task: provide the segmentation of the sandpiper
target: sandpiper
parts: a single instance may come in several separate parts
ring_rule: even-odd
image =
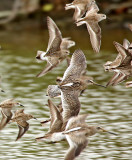
[[[68,142],[70,147],[66,154],[65,158],[63,159],[68,160],[72,160],[80,154],[85,147],[86,149],[86,147],[88,143],[88,139],[87,137],[91,136],[97,133],[98,132],[107,132],[111,134],[117,135],[116,133],[110,132],[106,130],[101,127],[97,126],[89,126],[85,121],[85,120],[88,115],[86,114],[82,115],[80,115],[70,118],[70,119],[67,124],[66,127],[65,131],[62,133],[66,135],[66,139]]]
[[[125,49],[129,48],[128,47],[128,41],[125,39],[124,38],[123,45],[122,47],[119,43],[115,42],[114,43],[115,46],[118,52],[118,54],[116,58],[113,62],[111,61],[107,61],[104,65],[105,72],[106,71],[113,71],[113,69],[114,69],[120,65],[124,60],[126,57]]]
[[[40,51],[37,52],[36,60],[37,59],[43,61],[47,60],[47,64],[44,70],[37,75],[37,77],[40,77],[44,75],[50,71],[54,68],[67,57],[68,54],[69,56],[69,52],[70,53],[68,48],[74,45],[75,43],[67,38],[66,39],[62,39],[62,35],[59,29],[53,20],[49,17],[47,17],[47,22],[49,33],[49,38],[48,47],[46,52]]]
[[[78,115],[78,114],[80,110],[80,103],[78,98],[80,91],[80,90],[77,85],[72,85],[74,81],[80,78],[81,74],[86,68],[86,59],[84,53],[80,50],[76,50],[73,54],[71,60],[69,67],[68,67],[64,73],[63,77],[60,84],[59,83],[59,87],[61,90],[61,97],[63,112],[62,111],[63,123],[63,128],[64,128],[67,122],[71,116],[73,116]]]
[[[112,78],[107,84],[106,86],[115,85],[116,85],[122,82],[132,76],[132,57],[131,53],[127,50],[120,44],[116,42],[114,42],[114,44],[116,48],[120,55],[121,55],[122,59],[118,66],[114,67],[113,67],[110,69],[108,70],[115,72],[114,76]]]
[[[90,34],[90,38],[92,46],[95,52],[99,52],[100,51],[101,41],[101,29],[99,25],[98,26],[98,22],[102,21],[102,20],[106,19],[106,15],[104,14],[99,14],[97,13],[99,10],[96,4],[94,3],[96,2],[92,2],[92,4],[88,10],[85,17],[84,18],[80,18],[76,23],[78,27],[79,26],[83,24],[86,24],[89,34]]]
[[[16,139],[16,141],[22,137],[29,128],[29,123],[26,122],[31,119],[37,119],[30,114],[26,114],[24,113],[24,109],[19,109],[21,110],[16,111],[14,116],[11,121],[12,122],[17,122],[18,128],[19,126],[19,131],[18,135]]]
[[[50,110],[50,126],[49,130],[44,136],[36,138],[37,141],[43,140],[48,141],[59,141],[59,138],[58,140],[55,138],[58,133],[56,132],[61,132],[62,130],[63,120],[62,116],[57,107],[49,98],[48,100],[48,106]],[[43,125],[43,122],[42,123]]]
[[[2,114],[2,119],[0,125],[0,130],[2,130],[7,124],[11,119],[12,118],[12,114],[11,109],[16,106],[23,106],[23,105],[13,99],[8,99],[0,103],[1,112]]]
[[[68,4],[66,4],[65,9],[66,10],[71,9],[75,9],[74,16],[73,14],[73,19],[76,21],[83,16],[86,12],[88,8],[89,6],[90,8],[91,3],[95,1],[93,0],[74,0],[72,3]]]

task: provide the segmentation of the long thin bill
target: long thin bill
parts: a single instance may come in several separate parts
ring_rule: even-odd
[[[118,134],[110,131],[107,131],[107,133],[115,135],[119,135]]]
[[[93,82],[94,85],[100,86],[105,88],[107,87],[100,84]]]

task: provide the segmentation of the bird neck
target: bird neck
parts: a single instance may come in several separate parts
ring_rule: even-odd
[[[89,133],[88,131],[89,136],[91,136],[97,133],[97,130],[95,126],[90,126],[88,127]]]

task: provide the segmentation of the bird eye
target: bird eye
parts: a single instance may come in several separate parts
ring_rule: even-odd
[[[89,83],[92,83],[92,80],[88,80]]]

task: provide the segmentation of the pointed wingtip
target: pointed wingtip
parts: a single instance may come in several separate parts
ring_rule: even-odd
[[[18,141],[20,138],[21,137],[17,137],[15,141]]]
[[[41,77],[41,73],[40,73],[36,75],[36,78],[40,78]]]

